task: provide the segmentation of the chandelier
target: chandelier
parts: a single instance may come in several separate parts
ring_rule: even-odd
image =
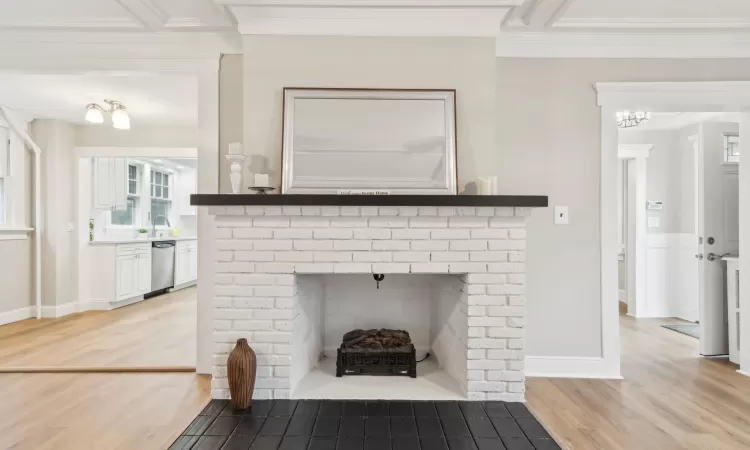
[[[130,119],[125,107],[121,102],[114,100],[109,100],[105,99],[104,102],[108,105],[113,127],[122,130],[126,130],[130,129]],[[104,109],[96,103],[91,103],[86,106],[85,120],[90,123],[99,124],[104,123]]]
[[[620,128],[629,128],[638,126],[649,121],[651,117],[650,112],[645,112],[641,111],[633,112],[625,111],[623,112],[617,112],[616,116],[619,129]]]

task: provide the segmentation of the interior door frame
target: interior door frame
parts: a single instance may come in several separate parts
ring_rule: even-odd
[[[740,133],[750,136],[750,82],[745,81],[723,82],[614,82],[595,83],[594,87],[597,93],[597,104],[600,108],[600,136],[601,140],[600,179],[600,227],[601,329],[602,349],[600,361],[596,366],[596,376],[603,378],[621,378],[620,361],[621,357],[619,324],[617,254],[619,246],[617,228],[617,189],[618,131],[615,112],[627,110],[643,110],[653,112],[742,112]],[[740,266],[750,267],[750,201],[743,202],[742,198],[750,200],[750,177],[740,177]],[[741,360],[745,362],[739,372],[750,376],[750,319],[742,323],[741,338]],[[750,270],[740,271],[740,285],[750,286]],[[740,152],[750,153],[750,138],[740,142]],[[741,299],[741,308],[750,312],[750,294]],[[741,158],[740,171],[743,163]]]

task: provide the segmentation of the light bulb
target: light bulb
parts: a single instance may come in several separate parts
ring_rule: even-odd
[[[127,112],[123,107],[119,106],[114,108],[111,114],[112,118],[113,127],[117,129],[126,130],[130,129],[130,121],[129,116]]]
[[[86,106],[85,121],[90,123],[101,124],[104,122],[103,110],[99,105],[95,104],[90,104]]]

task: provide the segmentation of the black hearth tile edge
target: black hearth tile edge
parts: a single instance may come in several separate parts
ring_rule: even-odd
[[[268,205],[319,206],[416,206],[441,207],[548,207],[548,196],[524,195],[333,195],[311,194],[256,195],[250,194],[191,194],[189,203],[194,206],[228,206],[251,205],[261,206]]]
[[[370,401],[376,407],[371,410],[365,406],[366,416],[353,415],[348,417],[369,417],[368,413],[373,412],[375,417],[384,419],[398,417],[402,419],[410,417],[416,422],[430,420],[437,422],[439,431],[435,438],[442,438],[445,443],[445,430],[440,421],[447,420],[465,422],[480,419],[482,410],[488,414],[480,421],[490,421],[497,429],[495,420],[505,420],[513,423],[517,427],[518,437],[500,436],[508,448],[520,448],[544,450],[556,450],[560,447],[523,403],[488,402],[444,402]],[[201,450],[205,444],[212,448],[221,438],[225,439],[230,436],[224,435],[228,430],[222,430],[222,436],[209,436],[206,432],[219,419],[223,422],[245,420],[234,411],[226,400],[212,400],[191,423],[170,448],[185,450]],[[344,406],[359,403],[355,410],[360,410],[362,404],[367,402],[352,400],[323,400],[317,401],[270,400],[253,402],[268,414],[255,417],[259,421],[258,428],[266,421],[267,417],[285,421],[287,425],[294,418],[302,419],[294,408],[302,403],[319,404],[319,408],[314,408],[303,412],[311,419],[325,418],[331,421],[345,420]],[[393,403],[411,404],[411,410],[416,414],[418,409],[413,406],[418,403],[435,408],[435,414],[430,418],[392,415],[399,408],[393,408]],[[488,439],[474,435],[468,427],[469,436],[461,439],[470,439],[478,444],[484,439],[498,442],[496,438]],[[263,434],[241,435],[235,432],[244,442],[257,441]],[[457,424],[461,430],[449,430],[448,439],[464,435],[463,428]],[[335,443],[339,438],[349,435],[338,428],[336,434],[329,437]],[[416,439],[432,439],[425,436],[403,436],[404,441],[412,442]],[[298,441],[311,436],[275,435],[280,439],[284,437],[294,438]],[[326,417],[325,411],[332,408],[335,415]],[[252,413],[249,409],[244,415],[249,419]],[[393,437],[393,442],[398,441],[400,437]],[[440,411],[445,414],[438,419]],[[262,436],[266,439],[272,436]]]

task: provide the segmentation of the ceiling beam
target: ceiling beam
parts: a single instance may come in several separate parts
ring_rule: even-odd
[[[158,6],[154,0],[115,0],[145,28],[155,31],[162,30],[169,19],[166,13]]]

